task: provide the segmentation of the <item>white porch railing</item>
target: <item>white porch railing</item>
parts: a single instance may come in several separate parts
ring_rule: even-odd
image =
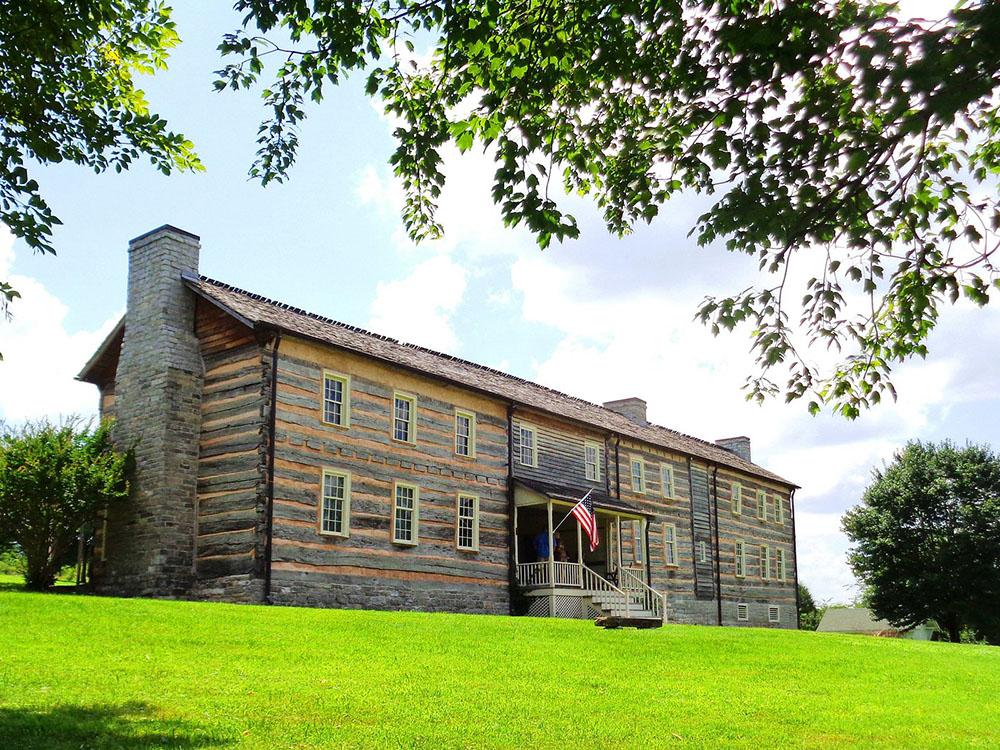
[[[517,567],[517,579],[519,585],[529,587],[534,586],[581,587],[581,567],[580,563],[553,561],[554,562],[543,561],[530,563],[520,563]]]
[[[583,580],[584,588],[589,591],[610,593],[617,594],[623,603],[625,616],[627,619],[631,612],[635,607],[631,606],[630,595],[624,590],[614,585],[594,571],[583,565]]]
[[[627,592],[626,601],[635,597],[640,603],[640,608],[653,613],[656,617],[663,619],[665,611],[663,594],[648,586],[639,571],[627,568],[622,568],[619,582],[622,588]]]

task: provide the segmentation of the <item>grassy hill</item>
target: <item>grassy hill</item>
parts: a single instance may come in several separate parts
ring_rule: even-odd
[[[1000,649],[809,633],[671,625],[655,631],[603,631],[586,622],[518,618],[322,610],[30,594],[0,590],[0,747],[11,748],[149,747],[210,748],[422,747],[603,748],[716,747],[995,747],[1000,733]]]

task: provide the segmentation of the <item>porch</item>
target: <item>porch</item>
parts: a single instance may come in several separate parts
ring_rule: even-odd
[[[569,513],[583,493],[519,480],[515,487],[514,528],[514,552],[517,583],[528,602],[528,615],[585,618],[607,616],[664,621],[664,596],[648,585],[647,515],[602,494],[594,502],[599,531],[599,543],[593,551],[579,524]]]

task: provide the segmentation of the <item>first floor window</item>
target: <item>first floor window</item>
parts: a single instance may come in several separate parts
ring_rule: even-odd
[[[757,490],[757,511],[758,519],[762,521],[766,521],[766,493],[762,490]]]
[[[745,544],[742,540],[735,543],[735,575],[738,577],[745,577],[746,573],[746,563]]]
[[[395,394],[393,408],[393,438],[398,441],[409,442],[415,442],[414,422],[416,401],[414,397],[399,394]]]
[[[475,456],[475,415],[467,412],[456,412],[455,433],[455,451],[457,455],[471,457]]]
[[[674,498],[674,476],[673,467],[668,464],[661,464],[661,477],[662,495],[666,498]]]
[[[519,461],[522,465],[531,466],[537,466],[537,450],[536,433],[534,429],[524,426],[520,426],[519,431]]]
[[[731,497],[732,511],[733,515],[741,515],[742,511],[742,485],[737,482],[733,482],[731,486]]]
[[[479,502],[478,497],[470,495],[458,495],[457,536],[456,541],[458,549],[478,551],[479,541]]]
[[[744,603],[737,603],[737,621],[749,621],[749,615],[748,604]]]
[[[645,492],[644,485],[644,469],[643,460],[640,458],[631,460],[631,469],[632,489],[634,493],[641,494]]]
[[[634,561],[641,564],[644,560],[643,552],[642,525],[641,521],[634,520],[632,524],[633,545]]]
[[[782,582],[786,581],[787,577],[786,558],[785,550],[779,548],[776,552],[777,576],[778,580]]]
[[[323,475],[322,497],[320,517],[320,531],[324,534],[342,536],[348,536],[350,520],[350,475],[346,473],[328,470],[324,470]]]
[[[419,505],[418,490],[415,486],[397,483],[395,487],[395,495],[393,515],[393,541],[402,544],[416,544],[418,539]]]
[[[768,580],[770,577],[770,568],[771,564],[770,549],[767,545],[761,545],[760,550],[760,572],[762,580]]]
[[[348,379],[344,376],[324,372],[323,381],[323,423],[345,427],[349,426]]]
[[[584,446],[585,460],[585,476],[588,481],[600,481],[601,477],[600,466],[600,449],[599,444],[587,441]]]
[[[676,536],[676,526],[673,524],[664,524],[664,561],[667,566],[677,566]]]

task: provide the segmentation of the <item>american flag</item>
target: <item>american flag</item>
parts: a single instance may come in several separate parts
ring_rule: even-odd
[[[594,551],[600,543],[599,534],[597,521],[593,503],[590,497],[592,489],[575,505],[571,511],[572,515],[576,518],[583,530],[587,535],[590,545],[590,551]]]

